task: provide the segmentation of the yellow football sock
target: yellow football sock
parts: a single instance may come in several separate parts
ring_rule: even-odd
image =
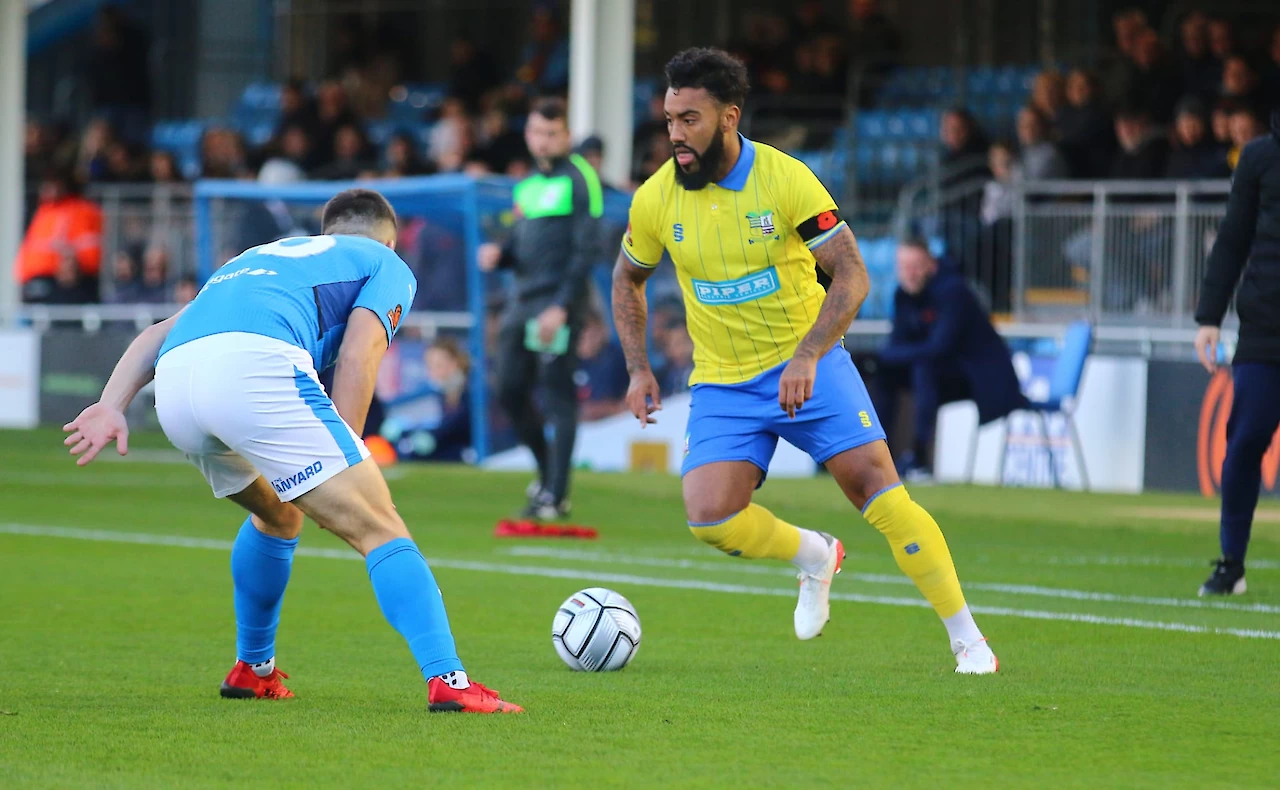
[[[930,514],[912,500],[904,487],[899,485],[876,495],[864,508],[863,514],[867,521],[883,534],[890,544],[898,566],[916,585],[941,618],[949,618],[961,611],[965,602],[956,571],[943,534]]]
[[[796,557],[800,547],[801,535],[798,528],[777,518],[767,509],[752,503],[746,509],[719,523],[708,525],[690,525],[690,530],[699,540],[728,554],[748,558],[768,558],[789,561]]]

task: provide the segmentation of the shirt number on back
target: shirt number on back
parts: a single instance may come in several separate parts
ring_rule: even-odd
[[[303,258],[319,254],[333,248],[336,244],[336,239],[332,236],[324,235],[320,236],[282,239],[256,248],[259,254],[290,258]]]

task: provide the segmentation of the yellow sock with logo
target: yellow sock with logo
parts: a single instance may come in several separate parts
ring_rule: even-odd
[[[919,505],[913,501],[904,487],[898,484],[875,495],[863,508],[864,518],[886,537],[899,567],[914,583],[944,621],[966,610],[964,597],[946,541],[935,520]]]
[[[801,546],[801,532],[799,528],[779,519],[767,509],[753,503],[745,509],[725,520],[711,524],[690,524],[690,530],[699,540],[730,555],[754,559],[766,558],[790,561],[796,558]]]

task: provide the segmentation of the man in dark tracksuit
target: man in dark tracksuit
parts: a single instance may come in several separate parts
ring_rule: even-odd
[[[1208,261],[1195,318],[1200,327],[1195,342],[1201,363],[1212,373],[1216,369],[1219,327],[1237,284],[1236,307],[1240,321],[1239,338],[1232,364],[1234,393],[1227,431],[1227,448],[1221,472],[1222,501],[1220,526],[1221,558],[1214,563],[1215,570],[1200,589],[1200,595],[1226,595],[1246,592],[1244,562],[1261,481],[1261,463],[1280,422],[1280,108],[1271,115],[1271,133],[1246,144],[1238,160],[1226,213]]]
[[[894,316],[890,338],[879,354],[880,368],[877,373],[878,411],[885,429],[892,435],[898,391],[910,388],[914,402],[915,441],[912,453],[895,453],[902,475],[918,479],[932,475],[932,450],[938,408],[945,403],[972,399],[978,407],[980,425],[1003,417],[1025,404],[1007,346],[993,327],[984,309],[962,276],[939,265],[923,243],[908,240],[899,246],[897,266],[899,285],[894,298]]]
[[[525,140],[539,170],[514,188],[516,223],[510,239],[504,246],[484,245],[478,258],[482,269],[514,268],[516,295],[504,318],[498,347],[499,401],[511,418],[520,441],[533,452],[540,476],[529,489],[528,516],[546,520],[567,516],[572,456],[576,435],[578,408],[574,379],[577,337],[588,311],[590,270],[601,258],[602,188],[597,174],[581,156],[571,154],[566,105],[562,99],[540,99],[526,122]],[[534,402],[537,384],[543,385],[541,402],[546,418]],[[549,448],[544,429],[548,421],[553,429],[553,442]]]

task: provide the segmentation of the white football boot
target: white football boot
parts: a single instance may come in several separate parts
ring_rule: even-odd
[[[826,539],[830,548],[828,559],[820,575],[813,575],[803,571],[799,575],[799,598],[794,614],[794,624],[796,636],[802,640],[808,640],[820,635],[830,616],[829,598],[831,581],[840,570],[845,553],[842,542],[827,533],[818,533]]]
[[[955,672],[959,674],[991,674],[997,672],[999,667],[998,659],[988,645],[987,640],[984,638],[972,644],[958,639],[953,642],[952,648],[957,664]]]

